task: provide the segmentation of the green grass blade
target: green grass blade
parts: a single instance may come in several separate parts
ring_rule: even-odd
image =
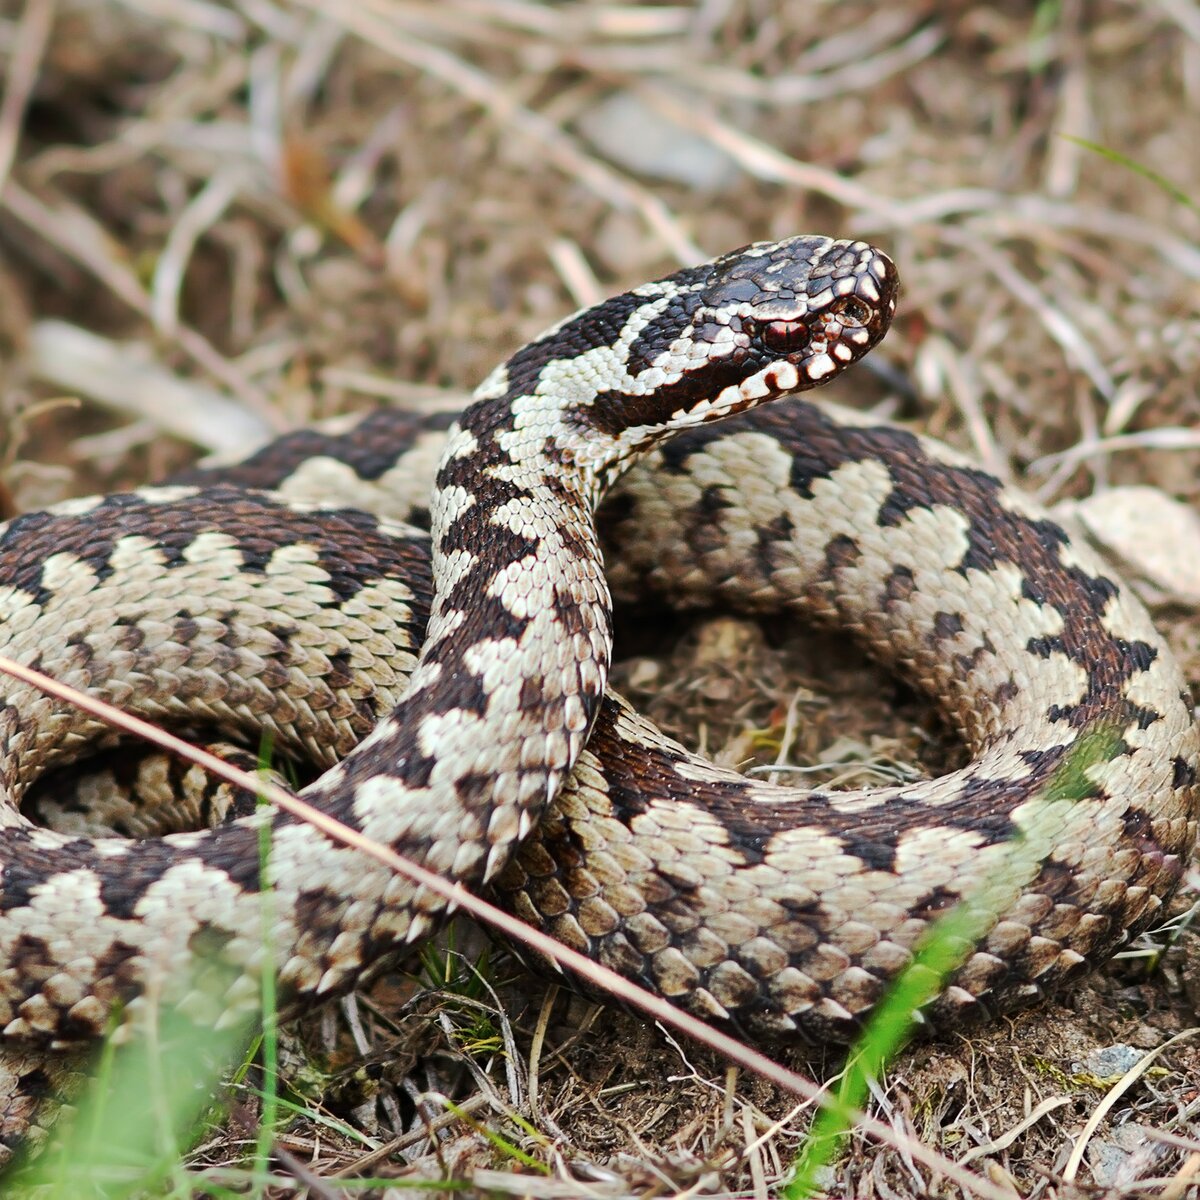
[[[20,1177],[20,1182],[45,1200],[83,1200],[88,1197],[119,1198],[168,1187],[178,1172],[182,1151],[202,1133],[221,1077],[237,1059],[249,1034],[249,1021],[220,1031],[198,1030],[194,1022],[175,1011],[161,1011],[155,1021],[138,1023],[139,1034],[133,1042],[115,1049],[110,1038],[102,1052],[96,1074],[73,1119],[66,1120],[42,1158]]]
[[[803,1200],[820,1192],[819,1175],[837,1154],[868,1094],[869,1086],[912,1035],[921,1008],[936,997],[955,970],[964,963],[1006,905],[1014,878],[1034,879],[1050,847],[1052,834],[1061,824],[1061,809],[1094,795],[1096,788],[1089,775],[1091,767],[1113,760],[1122,750],[1121,731],[1105,722],[1084,733],[1069,750],[1040,795],[1030,802],[1021,834],[1006,846],[1003,858],[983,879],[972,894],[936,921],[917,948],[912,962],[894,981],[851,1050],[836,1094],[817,1113],[788,1183],[781,1194],[786,1200]]]
[[[260,796],[259,811],[263,818],[258,831],[260,882],[260,917],[262,934],[263,964],[260,983],[262,1083],[260,1116],[255,1149],[255,1195],[260,1196],[267,1190],[271,1153],[279,1118],[278,1091],[278,1005],[272,932],[275,912],[274,892],[270,882],[270,857],[272,829],[269,802]]]
[[[146,1009],[122,1034],[133,1034],[129,1043],[118,1048],[111,1035],[100,1050],[94,1075],[73,1119],[66,1119],[44,1155],[19,1181],[47,1200],[75,1200],[92,1196],[117,1199],[153,1190],[165,1195],[192,1196],[197,1177],[183,1167],[183,1155],[201,1137],[220,1082],[242,1059],[256,1019],[262,1020],[258,1042],[262,1064],[261,1113],[251,1174],[253,1195],[261,1196],[272,1183],[270,1155],[280,1113],[278,1077],[277,997],[271,934],[274,918],[274,895],[269,884],[271,823],[266,813],[259,830],[261,922],[264,954],[260,993],[262,1015],[255,1013],[216,1030],[168,1007]],[[223,994],[235,976],[230,968],[196,946],[186,991],[188,1011],[224,1009]]]
[[[1073,135],[1063,134],[1064,139],[1100,155],[1111,162],[1121,165],[1148,180],[1174,200],[1196,212],[1200,212],[1200,204],[1188,193],[1165,176],[1120,152],[1087,139]]]
[[[531,1170],[543,1175],[550,1175],[550,1166],[534,1158],[506,1139],[499,1133],[476,1121],[464,1110],[448,1099],[442,1099],[446,1108],[476,1132],[485,1138],[506,1157],[515,1160]]]

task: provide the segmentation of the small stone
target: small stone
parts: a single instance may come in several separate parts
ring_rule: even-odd
[[[686,185],[695,189],[714,191],[728,186],[738,177],[739,169],[732,159],[708,140],[676,124],[632,92],[620,91],[609,96],[584,112],[578,120],[579,131],[604,155],[618,165],[638,175]],[[688,104],[688,96],[680,94],[681,103]]]
[[[1102,1081],[1117,1080],[1141,1060],[1145,1052],[1127,1044],[1116,1044],[1097,1049],[1086,1056],[1079,1064],[1080,1070]]]
[[[1082,525],[1089,539],[1114,560],[1145,602],[1156,605],[1194,606],[1200,603],[1200,513],[1152,486],[1124,486],[1109,489],[1079,501],[1057,505],[1055,513]]]
[[[1130,1156],[1125,1151],[1109,1142],[1096,1140],[1089,1144],[1087,1151],[1087,1157],[1094,1184],[1102,1188],[1110,1187],[1117,1184],[1121,1171]]]

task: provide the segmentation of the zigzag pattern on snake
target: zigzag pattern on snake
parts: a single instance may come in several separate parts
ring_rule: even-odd
[[[265,724],[282,752],[331,767],[306,794],[356,827],[458,880],[492,883],[522,916],[704,1016],[764,1037],[849,1035],[932,920],[999,863],[1073,745],[1097,727],[1116,732],[1116,752],[1089,769],[1089,795],[1055,811],[1046,852],[1012,883],[984,940],[931,1011],[939,1021],[1034,994],[1149,922],[1173,887],[1195,835],[1197,736],[1180,672],[1140,606],[1085,545],[945,448],[861,416],[797,402],[752,411],[717,427],[707,422],[824,381],[870,348],[888,326],[896,294],[892,264],[865,244],[806,238],[753,246],[617,297],[568,320],[522,349],[480,387],[477,403],[447,435],[432,422],[381,412],[341,435],[296,434],[219,476],[19,517],[0,533],[0,630],[4,652],[179,729],[217,724],[254,744]],[[869,792],[799,792],[739,778],[685,752],[605,690],[610,639],[609,603],[589,511],[624,467],[668,435],[688,429],[625,479],[604,514],[618,588],[651,590],[675,603],[787,608],[849,629],[923,688],[970,745],[973,762],[943,779]],[[98,1034],[114,1006],[181,976],[200,942],[242,972],[213,1009],[253,1004],[261,945],[256,820],[240,819],[214,830],[129,842],[32,828],[16,810],[34,776],[111,737],[88,718],[6,683],[0,776],[10,796],[0,833],[0,1018],[14,1047],[54,1046]],[[437,902],[282,814],[271,818],[278,971],[293,1003],[345,988],[368,960],[429,930]],[[420,536],[346,505],[431,510],[433,566]]]

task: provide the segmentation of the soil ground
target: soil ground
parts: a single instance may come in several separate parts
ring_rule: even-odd
[[[888,341],[835,396],[943,437],[1050,504],[1140,483],[1194,507],[1200,502],[1200,6],[1189,0],[1060,0],[992,5],[924,0],[710,0],[676,6],[459,0],[285,0],[112,2],[0,2],[0,340],[4,504],[12,512],[162,476],[201,454],[380,402],[453,407],[507,352],[574,307],[732,245],[807,229],[871,237],[897,258],[906,288]],[[308,1106],[359,1129],[363,1141],[300,1118],[278,1140],[302,1170],[274,1194],[341,1195],[339,1178],[462,1179],[482,1195],[775,1195],[812,1114],[770,1085],[636,1017],[534,979],[503,950],[489,949],[482,992],[465,971],[441,991],[418,987],[419,963],[392,964],[357,995],[306,1020],[288,1043],[291,1076]],[[1200,946],[1189,929],[1148,938],[1063,996],[998,1024],[915,1046],[890,1064],[870,1107],[897,1135],[891,1144],[856,1135],[827,1179],[830,1196],[968,1196],[978,1189],[916,1160],[904,1147],[920,1142],[1012,1196],[1195,1196],[1200,1175],[1200,1040],[1175,1042],[1104,1112],[1073,1181],[1063,1174],[1089,1119],[1136,1056],[1199,1024]],[[810,777],[855,782],[944,769],[957,752],[912,695],[840,642],[710,612],[650,632],[636,613],[620,613],[616,683],[671,733],[729,763],[831,767]],[[1194,688],[1200,684],[1200,618],[1179,596],[1158,613]],[[197,1171],[243,1161],[245,1134],[235,1125],[212,1131],[192,1158]],[[803,1072],[828,1079],[840,1060],[807,1052],[790,1059]],[[494,1129],[548,1171],[523,1165],[483,1135]],[[458,946],[473,962],[484,941],[460,929]],[[468,1114],[447,1119],[446,1096]],[[1194,901],[1191,879],[1174,912]]]

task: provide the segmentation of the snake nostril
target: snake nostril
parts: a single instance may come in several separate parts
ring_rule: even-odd
[[[834,306],[834,311],[840,316],[865,325],[871,319],[872,311],[866,303],[857,297],[849,296]]]

